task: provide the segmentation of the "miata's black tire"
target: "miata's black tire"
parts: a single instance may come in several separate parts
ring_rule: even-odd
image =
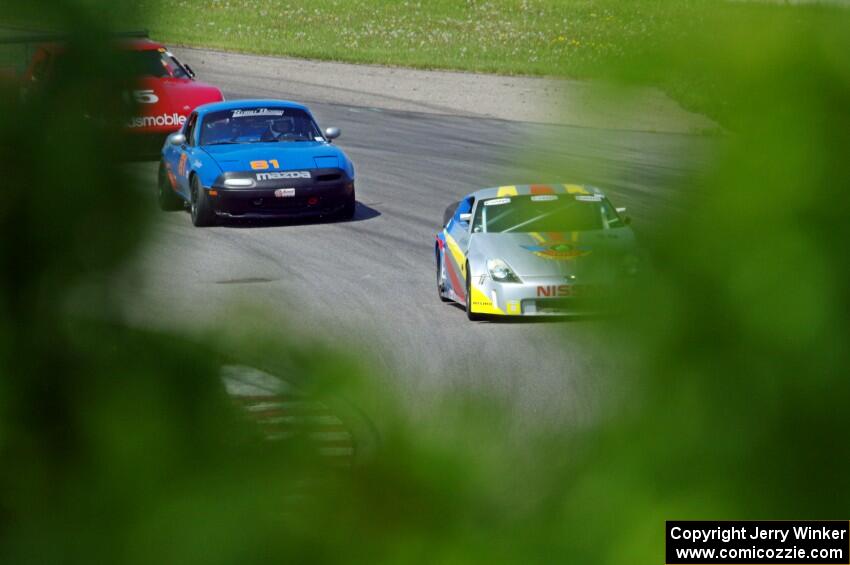
[[[343,207],[336,216],[340,220],[350,220],[354,218],[356,210],[356,200],[354,194],[352,194],[349,200],[347,200]]]
[[[484,317],[483,315],[472,312],[471,307],[472,300],[471,293],[471,275],[468,263],[466,266],[466,310],[467,316],[470,321],[481,321]]]
[[[203,188],[197,176],[193,176],[191,183],[191,196],[192,198],[190,211],[193,225],[197,227],[205,227],[214,225],[216,222],[216,216],[207,194]]]
[[[159,167],[157,196],[159,208],[163,211],[171,211],[182,210],[184,207],[184,201],[174,191],[168,178],[167,171],[165,165],[161,162]]]
[[[446,297],[444,293],[442,271],[442,259],[439,250],[437,250],[436,257],[437,269],[436,274],[438,295],[441,301],[446,302],[451,302],[451,299]]]

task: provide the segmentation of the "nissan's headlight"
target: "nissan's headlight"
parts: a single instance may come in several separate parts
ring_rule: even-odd
[[[491,259],[487,261],[487,268],[494,281],[505,283],[520,283],[521,281],[517,275],[513,271],[502,259]]]
[[[250,188],[255,186],[255,180],[248,178],[235,178],[233,179],[226,179],[224,182],[224,186],[230,188]]]

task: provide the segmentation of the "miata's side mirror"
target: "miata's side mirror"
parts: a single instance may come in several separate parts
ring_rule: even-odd
[[[325,136],[328,140],[332,140],[338,138],[341,134],[340,128],[336,127],[328,127],[325,131]]]

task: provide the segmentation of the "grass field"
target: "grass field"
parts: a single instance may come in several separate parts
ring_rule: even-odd
[[[693,73],[689,54],[663,48],[667,45],[686,45],[710,27],[704,19],[721,15],[732,26],[741,19],[738,12],[754,9],[767,13],[791,9],[786,6],[722,2],[713,0],[311,0],[142,0],[131,5],[116,5],[99,16],[113,29],[147,27],[154,38],[172,45],[197,46],[250,53],[432,69],[448,69],[487,73],[558,76],[591,80],[614,73],[662,88],[686,107],[722,122],[723,102],[715,94],[720,77]],[[57,26],[54,13],[35,12],[33,17],[0,7],[0,21],[15,21],[50,28]],[[678,69],[667,63],[672,53]]]
[[[483,0],[312,0],[152,0],[140,7],[153,36],[167,42],[266,54],[426,68],[441,68],[510,74],[592,76],[601,61],[621,55],[630,46],[643,44],[687,9],[700,2],[696,0]]]

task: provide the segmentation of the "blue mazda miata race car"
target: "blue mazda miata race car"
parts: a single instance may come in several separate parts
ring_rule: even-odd
[[[271,100],[242,100],[203,105],[192,112],[181,129],[167,138],[163,147],[158,182],[159,205],[164,210],[181,209],[188,202],[194,226],[214,225],[218,217],[253,218],[311,216],[330,216],[342,219],[352,218],[355,210],[354,167],[343,151],[331,144],[340,133],[339,128],[320,129],[308,108],[296,103]]]

